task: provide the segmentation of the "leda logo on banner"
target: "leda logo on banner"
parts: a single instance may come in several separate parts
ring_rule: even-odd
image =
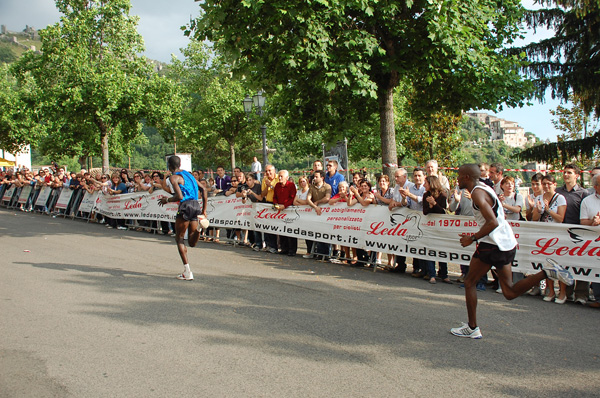
[[[278,220],[282,221],[287,224],[291,224],[300,218],[300,215],[297,210],[297,207],[293,206],[294,207],[289,207],[287,211],[276,210],[271,208],[272,209],[264,209],[258,212],[253,218],[259,219],[263,219]]]
[[[136,198],[132,198],[124,203],[124,209],[127,210],[145,210],[148,206],[149,205],[147,196],[141,196]]]
[[[390,216],[390,225],[386,225],[386,222],[382,221],[375,221],[370,224],[366,235],[391,236],[396,236],[408,241],[415,241],[424,235],[419,226],[420,222],[420,215],[417,213],[411,213],[407,215],[400,213],[392,213]]]
[[[600,247],[598,243],[600,240],[599,232],[591,229],[577,227],[567,229],[569,236],[574,245],[567,243],[561,244],[559,237],[537,239],[536,244],[539,250],[533,250],[531,253],[535,255],[552,255],[565,256],[565,255],[582,257],[580,256],[600,256]]]

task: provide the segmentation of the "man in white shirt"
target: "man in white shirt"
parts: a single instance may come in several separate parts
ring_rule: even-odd
[[[489,172],[489,178],[494,184],[493,188],[497,195],[504,193],[501,187],[501,182],[503,178],[503,166],[499,163],[494,163],[490,165]]]
[[[425,169],[427,173],[427,176],[434,176],[438,177],[440,184],[445,188],[448,193],[450,189],[449,182],[446,176],[445,176],[439,171],[438,170],[438,164],[437,160],[431,159],[433,160],[428,160],[425,164]]]
[[[256,176],[258,181],[260,182],[260,178],[261,178],[260,174],[262,170],[262,166],[260,162],[257,159],[257,157],[253,157],[253,161],[251,165],[251,171],[253,174],[254,172]]]
[[[403,198],[401,192],[402,189],[407,190],[414,183],[408,181],[406,169],[400,168],[395,171],[394,177],[395,181],[395,186],[393,192],[393,198],[388,207],[391,212],[394,208],[401,207]]]
[[[581,225],[586,225],[594,227],[600,225],[600,174],[594,174],[591,180],[591,188],[594,189],[594,193],[585,197],[581,203],[580,212],[580,221]],[[600,308],[600,283],[593,283],[591,285],[596,301],[588,303],[588,306],[594,308]]]

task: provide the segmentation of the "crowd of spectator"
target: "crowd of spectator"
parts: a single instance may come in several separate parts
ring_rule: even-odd
[[[263,202],[272,204],[274,209],[282,210],[290,206],[311,206],[320,217],[322,205],[343,202],[350,206],[387,206],[390,211],[404,207],[427,214],[444,214],[448,212],[473,217],[473,208],[469,191],[461,190],[439,170],[437,161],[431,160],[412,170],[412,182],[406,169],[400,168],[395,171],[393,188],[387,175],[378,175],[374,187],[366,174],[358,172],[352,174],[352,181],[346,181],[344,175],[338,172],[338,163],[334,160],[327,161],[324,169],[322,161],[313,162],[313,170],[294,180],[286,170],[277,171],[273,165],[266,165],[264,171],[255,164],[250,172],[245,173],[238,167],[228,176],[223,167],[218,167],[214,178],[200,170],[192,172],[209,197],[221,195],[241,198],[242,202]],[[531,180],[530,193],[524,197],[519,192],[520,179],[504,175],[503,165],[496,163],[489,165],[481,163],[481,182],[495,189],[508,220],[578,224],[600,226],[600,166],[591,170],[591,185],[587,190],[578,185],[582,171],[574,164],[566,165],[562,174],[564,185],[559,187],[553,175],[534,174]],[[64,168],[54,165],[35,172],[25,169],[0,171],[0,188],[12,185],[18,188],[32,185],[32,193],[28,201],[17,206],[22,210],[31,211],[41,187],[61,188],[90,193],[97,191],[110,195],[135,192],[151,192],[164,188],[164,175],[157,171],[147,172],[137,171],[132,174],[126,168],[112,174],[97,174],[93,176],[85,170],[75,173],[66,173]],[[362,267],[382,267],[393,273],[405,273],[407,269],[407,257],[307,240],[304,258]],[[250,247],[254,250],[295,257],[298,249],[298,239],[255,231],[228,229],[226,242],[233,242]],[[562,304],[569,301],[585,305],[590,298],[590,284],[579,280],[573,288],[560,283],[556,287],[551,279],[531,290],[529,295],[542,295],[544,301]],[[438,281],[453,283],[448,276],[448,263],[412,258],[412,276],[434,284]],[[127,226],[125,221],[93,214],[88,216],[109,228],[123,229],[134,228],[139,231],[161,231],[165,234],[173,234],[173,225],[167,222],[143,221]],[[478,290],[485,290],[491,287],[501,294],[501,289],[493,277],[490,282],[486,275],[477,286]],[[220,229],[210,227],[204,233],[204,241],[220,242]],[[592,284],[591,307],[600,308],[600,284]],[[455,281],[462,283],[468,271],[469,266],[461,266],[461,276]],[[524,276],[515,272],[512,279],[517,280]],[[387,258],[386,266],[382,264],[383,253]]]

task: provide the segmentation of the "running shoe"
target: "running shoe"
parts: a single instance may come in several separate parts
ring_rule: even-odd
[[[117,229],[120,230],[127,230],[128,228],[124,226],[117,226]]]
[[[457,328],[451,328],[450,332],[454,335],[459,337],[463,337],[475,339],[481,339],[482,335],[479,327],[477,327],[473,329],[471,329],[467,323],[462,323],[462,326]]]
[[[569,286],[573,285],[574,279],[570,271],[569,271],[552,259],[548,258],[546,261],[548,265],[542,265],[542,268],[546,274],[547,277],[554,280],[557,280]]]
[[[185,275],[187,274],[185,272],[181,274],[176,277],[177,279],[182,280],[190,281],[194,279],[193,274],[190,270],[189,274]]]

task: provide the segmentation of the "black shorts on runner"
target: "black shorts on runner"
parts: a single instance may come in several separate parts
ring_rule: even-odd
[[[179,205],[176,217],[178,218],[182,218],[186,221],[197,221],[197,217],[201,214],[201,209],[198,200],[188,200],[180,203]]]
[[[502,251],[495,245],[488,243],[484,242],[480,242],[478,245],[473,257],[479,259],[485,263],[494,266],[497,270],[507,264],[512,265],[516,254],[516,247],[508,251]]]

